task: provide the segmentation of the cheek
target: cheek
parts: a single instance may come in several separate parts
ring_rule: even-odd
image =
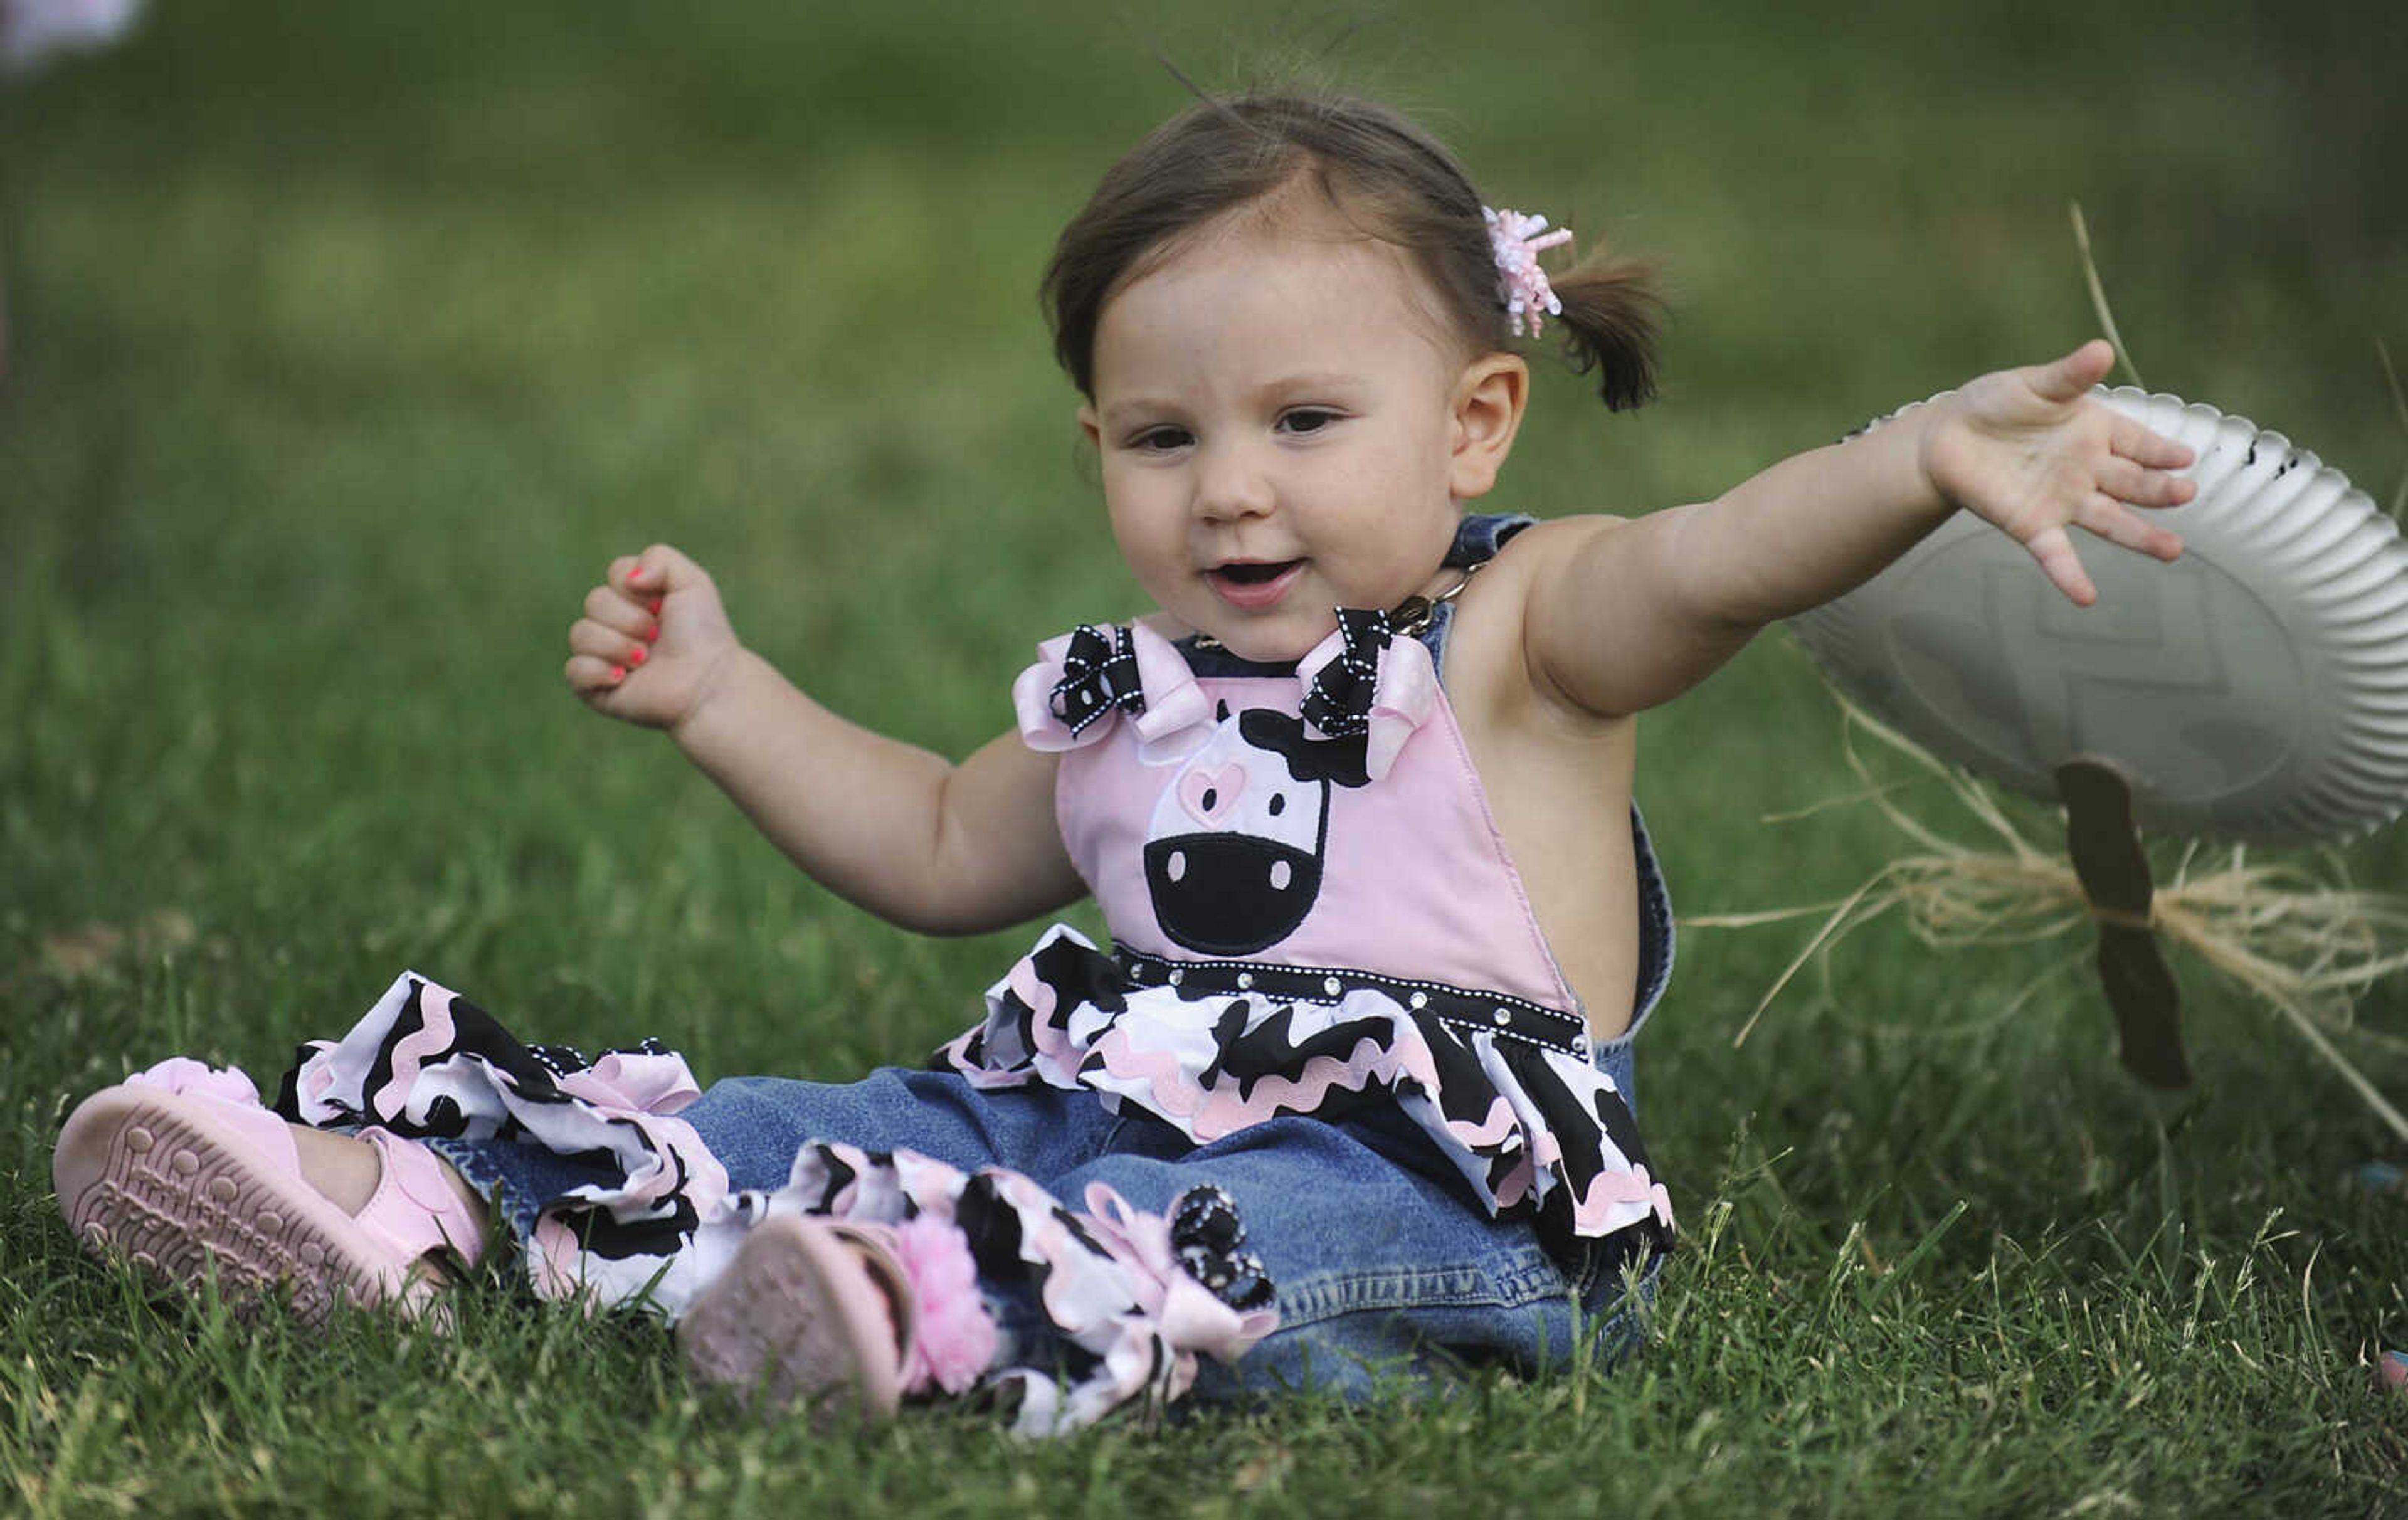
[[[1123,489],[1115,490],[1109,477],[1106,481],[1107,513],[1111,534],[1124,560],[1142,579],[1166,573],[1166,566],[1183,547],[1183,524],[1148,501],[1143,481],[1122,481]]]
[[[1398,583],[1406,585],[1407,593],[1416,590],[1434,573],[1452,546],[1463,513],[1450,497],[1441,498],[1395,522],[1391,538],[1390,570]]]

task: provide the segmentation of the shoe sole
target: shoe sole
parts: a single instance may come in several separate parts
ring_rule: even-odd
[[[376,1305],[401,1295],[405,1277],[339,1209],[294,1173],[211,1121],[205,1107],[171,1093],[116,1087],[94,1096],[77,1110],[63,1129],[54,1156],[54,1183],[70,1227],[83,1246],[103,1256],[122,1258],[153,1281],[194,1290],[214,1275],[222,1292],[249,1306],[289,1288],[294,1314],[306,1325],[322,1325],[340,1302]]]
[[[817,1424],[830,1424],[853,1407],[866,1426],[891,1418],[899,1407],[901,1373],[891,1304],[853,1246],[824,1221],[778,1214],[756,1226],[721,1276],[698,1298],[676,1328],[676,1342],[689,1376],[697,1382],[729,1388],[748,1406],[768,1414],[797,1404],[808,1405]]]

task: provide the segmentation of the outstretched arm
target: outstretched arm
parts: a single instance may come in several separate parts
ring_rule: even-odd
[[[1785,459],[1718,498],[1627,522],[1590,520],[1532,580],[1525,637],[1534,674],[1570,703],[1594,713],[1629,713],[1678,695],[1729,658],[1764,625],[1842,595],[1869,579],[1958,509],[1972,511],[2023,543],[2054,584],[2079,606],[2098,599],[2068,532],[2075,526],[2119,546],[2170,561],[2181,552],[2179,538],[2132,509],[2180,505],[2194,495],[2193,482],[2170,473],[2190,463],[2190,452],[2094,401],[2087,394],[2113,363],[2113,348],[2098,339],[2052,364],[1990,374],[1851,440]]]
[[[958,764],[842,720],[806,695],[737,639],[709,574],[676,550],[658,544],[613,563],[571,631],[566,680],[596,711],[669,732],[682,752],[724,790],[780,849],[824,886],[899,925],[931,933],[968,933],[1004,926],[1075,900],[1085,891],[1061,847],[1053,806],[1056,757],[1034,753],[1010,733]]]

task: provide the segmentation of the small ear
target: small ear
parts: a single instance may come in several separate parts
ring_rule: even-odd
[[[1476,498],[1490,491],[1512,447],[1526,407],[1530,375],[1526,362],[1517,355],[1499,351],[1484,355],[1466,366],[1455,385],[1452,407],[1452,458],[1449,491],[1457,501]]]
[[[1099,420],[1091,403],[1082,405],[1078,409],[1077,417],[1080,427],[1091,446],[1098,446],[1100,432]]]

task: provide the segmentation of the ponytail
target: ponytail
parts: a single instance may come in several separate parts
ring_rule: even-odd
[[[1664,317],[1664,302],[1654,282],[1652,267],[1642,261],[1611,255],[1599,250],[1565,273],[1551,277],[1550,283],[1563,308],[1555,318],[1566,328],[1565,354],[1575,374],[1597,374],[1600,396],[1611,410],[1633,410],[1656,396],[1656,347]]]

